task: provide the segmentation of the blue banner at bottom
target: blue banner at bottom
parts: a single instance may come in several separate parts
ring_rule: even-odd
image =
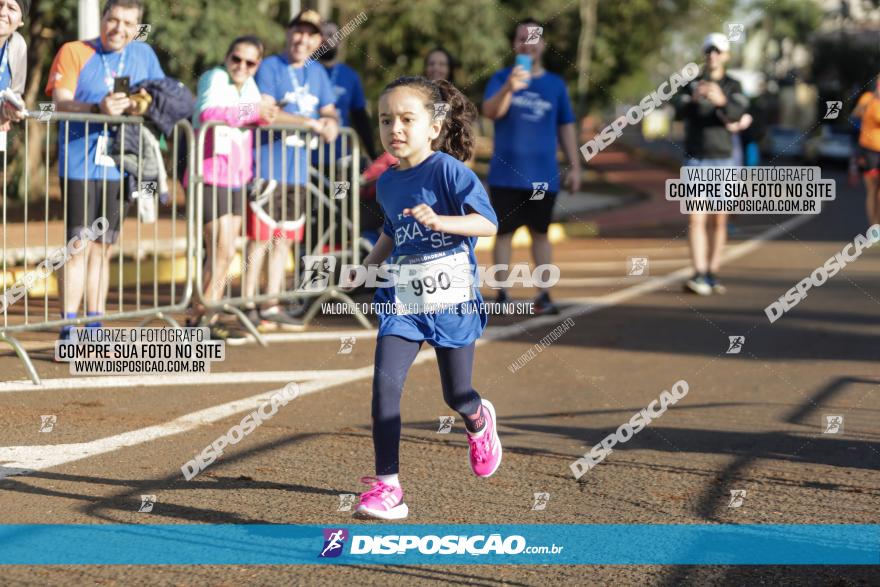
[[[243,565],[360,564],[383,564],[398,565],[489,564],[746,565],[880,565],[880,525],[351,525],[329,526],[295,525],[166,525],[110,524],[106,525],[0,525],[0,564],[51,565],[119,564],[134,565],[235,564]]]

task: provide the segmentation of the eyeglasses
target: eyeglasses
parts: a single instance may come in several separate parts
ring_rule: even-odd
[[[714,46],[712,46],[707,48],[704,52],[704,54],[708,55],[714,52],[716,52],[720,54],[722,51],[718,48]]]
[[[233,64],[239,64],[244,63],[250,68],[258,66],[258,62],[243,59],[235,55],[231,55],[230,58]]]

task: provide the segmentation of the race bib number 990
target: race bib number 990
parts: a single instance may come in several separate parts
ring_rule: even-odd
[[[401,306],[400,313],[405,314],[437,311],[475,299],[472,283],[472,269],[467,252],[460,252],[437,259],[416,263],[404,263],[399,266],[398,282],[395,290],[397,303]]]

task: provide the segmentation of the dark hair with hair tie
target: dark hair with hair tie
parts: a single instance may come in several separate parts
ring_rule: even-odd
[[[406,87],[416,90],[423,96],[425,107],[433,117],[437,111],[435,105],[442,102],[448,105],[440,133],[431,143],[431,149],[445,152],[461,161],[470,160],[475,148],[475,136],[473,125],[477,115],[476,107],[450,82],[445,80],[432,81],[420,76],[400,77],[386,86],[381,95],[383,95],[396,88]]]

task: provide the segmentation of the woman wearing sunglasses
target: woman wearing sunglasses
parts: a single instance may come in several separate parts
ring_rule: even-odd
[[[234,40],[228,49],[224,64],[205,73],[199,78],[197,104],[193,125],[198,133],[201,126],[211,121],[217,121],[221,125],[212,127],[205,138],[202,209],[206,255],[202,281],[204,301],[216,301],[224,295],[227,272],[235,254],[235,238],[241,231],[246,195],[245,190],[253,175],[252,162],[253,132],[242,127],[260,124],[273,124],[279,108],[262,97],[253,77],[261,62],[264,50],[263,44],[257,37],[245,36]],[[244,334],[219,325],[219,314],[205,320],[205,307],[195,303],[188,325],[210,326],[212,340],[243,341]]]

